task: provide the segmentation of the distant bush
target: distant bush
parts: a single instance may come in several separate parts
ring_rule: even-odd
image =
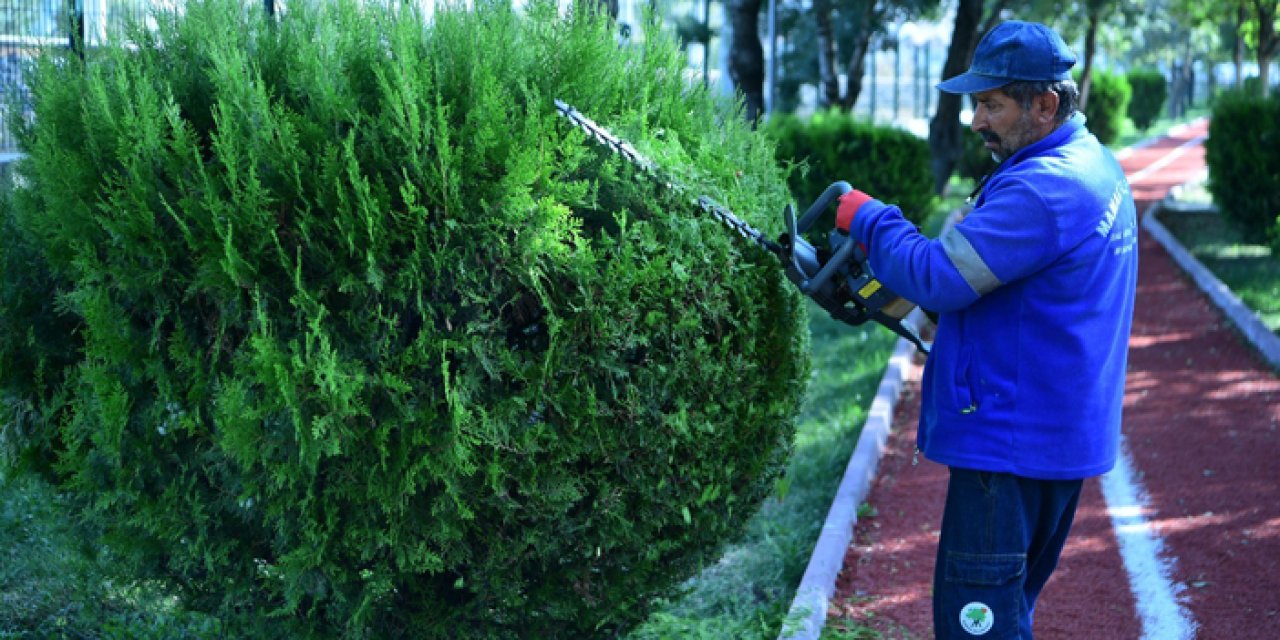
[[[1154,69],[1136,69],[1128,72],[1126,78],[1132,90],[1132,97],[1129,104],[1127,115],[1139,131],[1145,131],[1159,118],[1168,95],[1168,81],[1162,73]]]
[[[844,112],[830,111],[816,114],[807,120],[788,114],[771,117],[764,130],[777,143],[777,156],[781,161],[800,165],[789,177],[790,187],[802,210],[815,200],[830,183],[842,180],[882,201],[899,206],[907,218],[919,224],[930,214],[934,203],[933,180],[929,165],[929,149],[926,141],[902,129],[873,125]]]
[[[1280,248],[1280,164],[1280,97],[1261,98],[1242,91],[1231,91],[1219,94],[1213,104],[1208,138],[1205,144],[1209,176],[1209,189],[1222,214],[1248,237]]]
[[[1087,103],[1083,111],[1087,119],[1086,127],[1104,144],[1110,144],[1118,139],[1123,127],[1132,93],[1131,88],[1125,76],[1096,68],[1091,71],[1091,83]]]
[[[957,165],[957,174],[963,178],[978,180],[990,173],[998,164],[992,156],[991,150],[986,147],[983,137],[967,128],[962,133],[964,148]]]
[[[1262,86],[1260,77],[1256,76],[1251,76],[1244,78],[1240,89],[1247,95],[1258,97],[1263,95],[1264,91]],[[1270,91],[1268,92],[1270,96],[1276,96],[1280,95],[1280,89],[1276,85],[1272,85]]]
[[[179,13],[156,14],[156,31],[132,33],[135,46],[95,48],[84,59],[51,50],[29,74],[35,117],[16,133],[25,152],[13,198],[0,204],[0,440],[65,492],[85,519],[92,519],[126,572],[172,591],[188,609],[253,622],[244,635],[333,638],[615,637],[635,625],[741,532],[785,465],[809,369],[803,300],[768,256],[597,147],[555,114],[552,99],[561,97],[630,140],[674,173],[774,236],[789,193],[770,144],[683,76],[684,60],[673,42],[651,36],[643,50],[619,46],[606,20],[537,0],[518,13],[498,2],[439,5],[429,22],[408,3],[291,2],[276,20],[264,17],[260,2],[192,0]]]

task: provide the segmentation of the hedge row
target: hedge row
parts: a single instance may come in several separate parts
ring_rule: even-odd
[[[927,142],[911,133],[894,127],[876,126],[847,113],[830,111],[817,113],[807,120],[788,113],[772,117],[763,130],[777,143],[777,157],[794,168],[788,181],[802,211],[833,182],[843,181],[885,202],[898,205],[909,219],[919,223],[931,213],[934,201]],[[819,222],[818,227],[829,229],[832,225]]]
[[[1091,71],[1091,80],[1089,94],[1083,112],[1087,119],[1087,127],[1105,146],[1116,141],[1122,132],[1132,94],[1132,89],[1125,75],[1096,68]]]
[[[1129,104],[1127,114],[1137,129],[1144,132],[1160,117],[1168,96],[1168,81],[1162,73],[1154,69],[1136,69],[1128,72],[1126,78],[1132,90],[1132,98]]]
[[[1205,144],[1206,159],[1209,169],[1209,189],[1222,214],[1248,237],[1262,243],[1268,242],[1280,251],[1280,96],[1263,98],[1247,91],[1233,91],[1220,94],[1214,100],[1208,138]]]

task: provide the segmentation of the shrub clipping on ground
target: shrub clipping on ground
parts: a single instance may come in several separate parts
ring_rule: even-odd
[[[687,85],[677,46],[654,34],[643,49],[620,46],[607,21],[535,1],[520,14],[497,3],[438,9],[428,21],[408,4],[291,2],[277,18],[263,15],[260,2],[187,2],[181,15],[158,13],[154,30],[130,34],[136,45],[90,50],[85,60],[50,52],[30,74],[35,118],[17,133],[26,153],[4,221],[0,323],[0,426],[26,468],[42,471],[96,520],[132,575],[168,584],[187,607],[245,621],[245,633],[327,637],[612,637],[643,620],[656,596],[668,596],[739,532],[784,467],[809,366],[803,304],[772,258],[648,182],[558,118],[551,102],[560,97],[614,130],[688,182],[775,236],[788,188],[770,145],[700,88]]]

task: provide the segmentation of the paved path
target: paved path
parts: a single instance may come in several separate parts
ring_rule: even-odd
[[[1140,271],[1125,404],[1125,468],[1086,483],[1076,523],[1057,572],[1042,595],[1034,628],[1040,639],[1072,638],[1172,640],[1176,638],[1239,639],[1280,637],[1280,466],[1280,379],[1145,230],[1140,241]],[[894,427],[868,500],[877,513],[858,522],[830,608],[828,625],[839,626],[841,616],[878,629],[890,638],[931,638],[930,585],[947,470],[925,460],[911,466],[918,406],[918,361],[894,417]],[[1121,154],[1140,212],[1146,212],[1173,188],[1204,175],[1203,141],[1208,123],[1200,121]]]

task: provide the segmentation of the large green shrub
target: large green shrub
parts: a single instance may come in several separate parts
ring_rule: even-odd
[[[978,181],[995,169],[998,164],[995,160],[990,149],[986,148],[984,138],[967,127],[962,133],[963,147],[963,152],[957,163],[956,172],[960,177]]]
[[[90,50],[85,61],[52,52],[29,76],[36,117],[17,133],[26,152],[0,248],[0,397],[5,440],[73,497],[133,574],[169,585],[186,606],[244,622],[243,634],[331,637],[611,637],[645,618],[656,596],[669,595],[744,527],[784,464],[809,365],[802,301],[774,260],[633,172],[557,117],[551,100],[564,98],[772,235],[782,230],[776,214],[790,196],[770,145],[683,76],[676,45],[652,34],[643,50],[618,46],[607,22],[584,14],[558,17],[554,2],[535,2],[519,15],[498,2],[438,9],[430,22],[402,3],[292,2],[276,21],[264,18],[258,2],[187,2],[182,15],[160,14],[155,32],[133,34],[137,46]]]
[[[1091,71],[1091,79],[1089,93],[1083,112],[1087,119],[1087,128],[1104,144],[1110,144],[1118,139],[1123,127],[1132,93],[1132,89],[1124,75],[1096,68]]]
[[[1205,144],[1206,162],[1209,169],[1209,189],[1222,214],[1248,237],[1262,243],[1268,239],[1280,248],[1280,170],[1280,97],[1261,98],[1246,92],[1234,91],[1221,94],[1214,101],[1209,129],[1209,136]]]
[[[802,210],[815,200],[831,183],[842,180],[882,201],[899,206],[908,218],[918,223],[930,214],[934,201],[927,142],[908,132],[894,127],[877,126],[840,111],[819,112],[806,120],[790,114],[772,116],[763,130],[777,142],[777,155],[781,161],[798,165],[790,175],[789,184]]]
[[[1139,131],[1146,131],[1161,115],[1168,93],[1168,81],[1162,73],[1155,69],[1135,69],[1128,72],[1126,78],[1131,88],[1131,98],[1128,108],[1127,115]]]

